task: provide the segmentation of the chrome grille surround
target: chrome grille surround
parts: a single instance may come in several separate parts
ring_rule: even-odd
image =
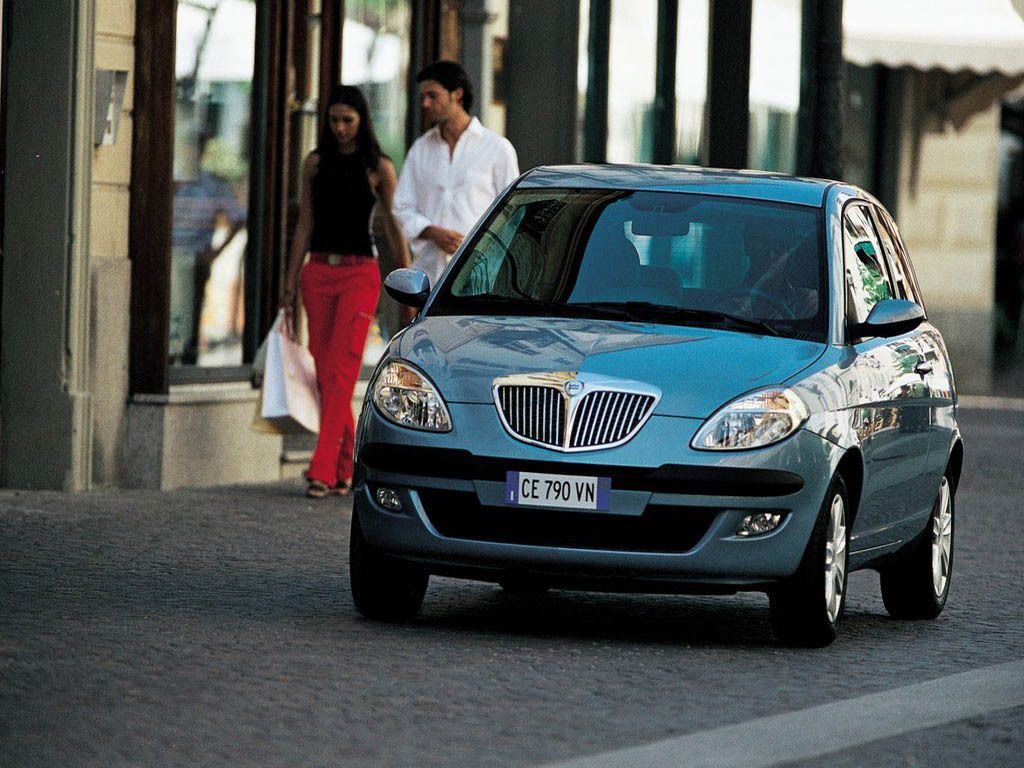
[[[615,447],[629,441],[642,428],[660,400],[661,392],[658,388],[639,382],[576,372],[552,372],[498,377],[492,383],[492,394],[502,426],[512,437],[523,442],[562,452],[577,452]]]

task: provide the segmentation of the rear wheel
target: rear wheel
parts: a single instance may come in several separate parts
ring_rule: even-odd
[[[942,612],[947,599],[952,575],[955,511],[953,487],[947,475],[941,481],[928,526],[906,554],[880,571],[880,582],[883,601],[890,616],[899,619],[934,619]]]
[[[365,617],[385,621],[401,621],[413,617],[421,607],[429,579],[429,573],[421,567],[392,558],[378,551],[365,540],[359,520],[358,510],[354,510],[351,528],[349,562],[351,590],[356,609]]]
[[[836,475],[828,489],[802,560],[795,574],[769,593],[772,628],[779,640],[788,645],[807,647],[823,647],[835,639],[844,611],[847,581],[848,495],[842,476]]]

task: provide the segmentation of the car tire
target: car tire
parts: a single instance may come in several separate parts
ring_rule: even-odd
[[[848,567],[847,551],[848,541],[849,499],[844,479],[836,474],[829,486],[800,564],[795,574],[769,592],[771,625],[777,638],[786,645],[805,647],[824,647],[836,638],[845,607]]]
[[[942,612],[948,596],[952,576],[955,514],[955,488],[947,473],[941,480],[937,496],[926,528],[904,554],[880,570],[880,583],[883,602],[890,616],[895,619],[934,619]]]
[[[358,510],[353,510],[350,540],[349,563],[351,592],[357,612],[368,618],[383,621],[395,622],[409,619],[416,615],[422,604],[429,579],[429,573],[421,567],[389,557],[370,545],[365,539],[359,520]]]

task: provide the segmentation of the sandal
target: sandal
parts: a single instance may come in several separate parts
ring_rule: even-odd
[[[330,494],[332,490],[326,483],[316,480],[309,480],[305,495],[310,498],[315,498],[319,499],[324,498]]]
[[[352,482],[350,478],[332,489],[332,492],[339,496],[343,496],[347,495],[351,492],[352,486]]]

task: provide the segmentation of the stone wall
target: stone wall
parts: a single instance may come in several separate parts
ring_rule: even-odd
[[[993,357],[992,348],[998,165],[999,103],[974,116],[959,133],[949,126],[941,133],[924,133],[917,154],[917,171],[914,175],[914,139],[912,129],[905,128],[899,184],[897,220],[921,283],[929,316],[939,327],[948,343],[960,393],[983,393],[991,388]]]

